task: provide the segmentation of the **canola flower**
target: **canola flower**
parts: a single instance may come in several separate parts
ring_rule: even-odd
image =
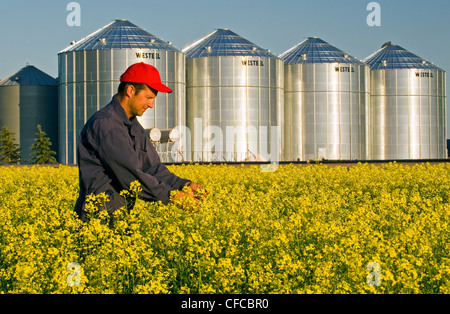
[[[328,167],[323,165],[281,166],[274,172],[262,172],[258,166],[241,167],[185,165],[168,167],[176,174],[202,184],[210,194],[200,193],[201,203],[183,199],[167,206],[160,203],[147,203],[138,199],[140,186],[136,181],[123,195],[137,204],[132,211],[123,210],[116,212],[111,222],[107,214],[97,209],[107,196],[90,197],[91,218],[86,224],[78,220],[73,210],[78,193],[78,173],[76,168],[66,167],[0,168],[0,293],[61,294],[88,293],[146,293],[167,294],[196,293],[277,293],[286,294],[309,293],[450,293],[450,237],[449,232],[450,210],[450,167],[445,164],[405,166],[392,163],[380,166],[360,164],[354,167]],[[371,270],[366,267],[375,263],[380,268],[378,285],[368,285]]]

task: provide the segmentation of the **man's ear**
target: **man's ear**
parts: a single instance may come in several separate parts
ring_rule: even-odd
[[[130,85],[127,86],[126,91],[126,95],[130,98],[135,95],[135,88],[134,86],[130,84]]]

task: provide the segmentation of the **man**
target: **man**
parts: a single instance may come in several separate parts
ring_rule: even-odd
[[[139,181],[142,190],[140,197],[147,201],[160,201],[166,205],[171,201],[170,196],[171,191],[178,190],[175,199],[185,197],[186,193],[181,191],[187,184],[194,192],[203,186],[178,177],[172,173],[162,164],[156,151],[136,117],[143,115],[148,108],[153,108],[158,92],[171,93],[171,89],[162,84],[158,70],[153,66],[143,63],[138,63],[129,67],[121,77],[118,92],[107,106],[95,113],[85,125],[80,135],[77,152],[79,168],[80,193],[75,208],[81,220],[86,221],[85,203],[87,195],[105,193],[109,198],[106,208],[110,214],[119,208],[127,205],[124,199],[119,193],[130,188],[130,184],[135,181]],[[190,196],[194,198],[194,193],[190,192]]]

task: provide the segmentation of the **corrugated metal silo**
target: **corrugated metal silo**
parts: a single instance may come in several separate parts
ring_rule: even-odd
[[[359,160],[367,158],[367,108],[369,100],[369,67],[361,61],[349,55],[326,42],[318,38],[310,37],[279,56],[285,61],[285,159],[290,161],[319,159],[340,160]]]
[[[64,163],[76,163],[76,148],[78,135],[86,122],[96,111],[108,104],[116,93],[120,82],[120,77],[128,67],[137,62],[143,62],[153,65],[160,71],[162,82],[175,91],[170,94],[162,94],[158,95],[154,109],[149,109],[140,120],[145,129],[157,128],[162,129],[169,129],[181,125],[185,125],[185,55],[171,44],[160,39],[126,20],[116,20],[81,40],[73,43],[59,53],[60,101],[60,152]]]
[[[279,161],[281,157],[284,85],[283,80],[283,62],[269,51],[261,48],[246,39],[227,29],[218,29],[185,49],[187,78],[186,84],[187,104],[187,120],[192,140],[191,147],[193,161],[230,161],[263,160]]]
[[[15,137],[21,148],[21,153],[22,163],[30,162],[31,147],[36,137],[37,129],[37,125],[40,124],[52,143],[51,150],[58,152],[58,82],[52,77],[33,66],[28,65],[16,73],[0,81],[0,128],[6,126],[15,133]]]
[[[380,160],[403,159],[433,159],[446,157],[446,72],[423,59],[399,46],[386,42],[381,49],[370,56],[364,61],[371,66],[371,109],[370,131],[371,153],[372,159]]]

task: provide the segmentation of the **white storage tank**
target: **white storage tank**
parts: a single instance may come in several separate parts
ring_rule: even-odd
[[[285,119],[284,124],[285,136],[284,145],[285,159],[289,161],[303,161],[319,159],[338,160],[365,160],[367,156],[367,108],[369,100],[369,67],[363,62],[351,56],[319,38],[310,37],[279,56],[285,61]]]
[[[171,44],[160,39],[126,20],[116,20],[77,42],[73,43],[59,53],[60,129],[60,152],[62,162],[71,164],[76,163],[76,148],[78,136],[87,120],[97,111],[108,104],[116,93],[120,82],[120,77],[128,67],[135,63],[144,62],[154,66],[159,70],[163,84],[168,85],[174,92],[170,94],[158,94],[154,109],[149,109],[140,120],[145,129],[149,130],[153,128],[170,129],[180,125],[185,125],[185,57],[183,53]]]
[[[38,131],[37,126],[41,125],[42,129],[47,135],[52,143],[51,150],[58,152],[58,81],[32,65],[28,65],[19,71],[0,81],[0,128],[7,127],[14,132],[17,143],[21,148],[21,155],[22,163],[27,163],[31,161],[31,147]]]
[[[370,141],[371,145],[371,158],[377,160],[420,159],[437,159],[446,158],[446,72],[433,64],[397,45],[387,42],[380,49],[365,60],[371,68]]]
[[[281,157],[284,86],[283,79],[283,62],[278,57],[228,29],[218,29],[183,50],[186,54],[186,67],[187,121],[191,136],[191,156],[194,161],[241,161],[256,160],[279,161]]]

